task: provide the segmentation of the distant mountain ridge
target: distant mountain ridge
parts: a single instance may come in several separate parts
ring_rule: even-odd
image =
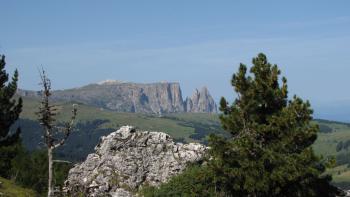
[[[206,87],[204,87],[199,90],[196,89],[193,95],[183,100],[181,88],[179,83],[171,82],[163,82],[144,84],[111,80],[107,80],[99,83],[87,85],[82,87],[63,90],[59,90],[53,91],[52,99],[56,101],[67,101],[78,102],[110,110],[122,112],[149,113],[156,114],[185,112],[202,113],[217,113],[217,105]],[[33,97],[40,97],[40,91],[18,90],[18,94],[22,96]]]

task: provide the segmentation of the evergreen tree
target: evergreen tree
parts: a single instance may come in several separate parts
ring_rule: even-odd
[[[329,184],[331,177],[321,175],[325,170],[325,165],[321,163],[319,158],[315,155],[311,146],[317,138],[318,126],[310,124],[313,112],[308,101],[304,102],[301,98],[295,96],[290,100],[288,100],[287,82],[286,78],[279,79],[280,71],[277,65],[270,64],[264,54],[260,54],[252,60],[253,65],[250,70],[251,75],[247,75],[247,65],[241,64],[237,73],[233,75],[231,83],[238,96],[231,106],[223,97],[220,102],[221,113],[220,118],[223,128],[230,133],[232,137],[228,139],[213,135],[210,137],[211,155],[212,159],[208,163],[208,167],[213,175],[212,179],[215,192],[219,194],[238,196],[334,196],[338,190]]]
[[[250,70],[251,75],[247,75],[247,67],[241,64],[237,73],[233,75],[231,83],[237,94],[237,99],[230,105],[223,97],[220,102],[220,118],[223,128],[230,133],[231,137],[227,138],[212,134],[209,139],[209,155],[205,164],[198,166],[191,167],[181,174],[173,178],[169,182],[162,184],[159,188],[147,187],[141,193],[146,196],[245,196],[253,197],[278,196],[289,196],[293,197],[304,196],[334,196],[343,194],[337,188],[330,185],[331,177],[323,174],[327,162],[322,161],[315,155],[311,146],[317,138],[318,126],[311,123],[313,112],[308,101],[304,102],[301,98],[295,96],[289,101],[287,94],[287,79],[279,77],[281,73],[277,66],[270,64],[264,54],[259,54],[253,61],[253,65]]]
[[[20,129],[18,128],[16,132],[12,133],[10,132],[10,128],[13,123],[17,120],[22,109],[22,99],[15,100],[14,96],[17,90],[18,72],[16,69],[11,81],[8,83],[9,77],[5,70],[6,61],[5,63],[5,56],[1,55],[0,58],[0,176],[8,177],[10,176],[9,171],[11,167],[11,160],[16,156],[17,152],[21,149],[20,134]]]

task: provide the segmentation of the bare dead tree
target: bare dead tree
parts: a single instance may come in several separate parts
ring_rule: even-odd
[[[50,104],[51,88],[51,82],[47,76],[43,68],[41,72],[40,70],[41,84],[43,89],[42,92],[42,100],[39,108],[38,115],[38,119],[43,127],[44,129],[44,141],[47,147],[48,153],[48,168],[49,173],[48,184],[48,197],[53,197],[53,187],[52,183],[53,175],[53,150],[64,144],[66,140],[69,136],[72,130],[74,121],[77,114],[77,110],[76,105],[73,105],[72,114],[70,121],[64,123],[64,126],[55,126],[55,117],[58,113],[58,106]]]

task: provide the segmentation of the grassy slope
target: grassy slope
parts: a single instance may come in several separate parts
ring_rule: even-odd
[[[324,156],[328,156],[340,154],[336,152],[336,146],[338,142],[348,140],[350,139],[350,128],[348,125],[340,123],[332,122],[328,122],[326,123],[322,122],[318,122],[318,124],[326,124],[327,126],[332,128],[333,132],[327,133],[319,133],[318,138],[314,146],[315,150],[317,154],[321,154]]]
[[[79,104],[78,107],[78,114],[77,119],[82,122],[97,119],[106,119],[111,121],[103,126],[107,128],[112,128],[116,129],[123,125],[132,125],[137,127],[143,130],[148,130],[161,131],[165,132],[169,134],[175,138],[179,138],[183,137],[186,140],[191,141],[189,136],[194,133],[194,128],[179,125],[176,121],[166,118],[154,116],[146,116],[141,114],[129,113],[117,113],[112,111],[99,109],[95,107]],[[24,108],[21,114],[21,118],[36,120],[37,116],[34,114],[37,110],[39,104],[36,100],[29,98],[24,98]],[[70,116],[70,111],[72,107],[72,103],[60,103],[58,104],[63,107],[60,108],[60,113],[57,118],[59,120],[67,120]]]
[[[111,111],[98,109],[98,108],[93,107],[80,104],[78,108],[78,120],[82,122],[95,119],[106,119],[111,121],[104,124],[104,128],[111,128],[116,129],[123,125],[132,125],[144,130],[152,130],[165,132],[176,138],[184,138],[185,141],[195,141],[189,137],[196,132],[195,124],[201,124],[211,129],[217,128],[219,120],[216,114],[193,114],[189,113],[177,114],[170,114],[163,117],[152,116],[132,113],[119,113]],[[350,140],[350,127],[345,124],[334,122],[315,121],[316,123],[325,125],[333,129],[333,131],[329,133],[319,133],[318,138],[314,145],[314,150],[318,155],[329,156],[335,156],[339,154],[336,150],[336,144],[340,141]],[[34,120],[36,119],[35,112],[37,109],[38,101],[28,98],[24,98],[24,109],[21,115],[22,118],[26,118]],[[350,169],[345,166],[339,166],[328,171],[332,174],[335,182],[350,182]],[[63,120],[69,117],[72,103],[60,103],[63,107],[59,116],[58,117],[59,120]]]
[[[12,181],[0,177],[0,182],[2,183],[0,186],[0,196],[9,197],[32,197],[36,196],[36,193],[32,190],[23,188],[14,184]]]
[[[350,151],[350,149],[348,150],[343,150],[339,152],[336,151],[336,146],[338,142],[343,141],[350,140],[350,129],[349,125],[336,122],[326,122],[320,121],[322,122],[318,122],[318,124],[324,124],[332,128],[333,131],[329,133],[319,133],[318,138],[314,145],[314,149],[316,153],[316,154],[324,156],[336,156],[339,154],[344,153]],[[350,168],[346,165],[341,165],[328,170],[328,173],[332,174],[333,180],[335,183],[339,183],[346,182],[350,187]]]

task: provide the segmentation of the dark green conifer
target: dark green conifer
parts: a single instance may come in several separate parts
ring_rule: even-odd
[[[251,75],[247,74],[247,67],[242,63],[237,73],[233,75],[231,83],[238,96],[231,106],[223,97],[220,102],[220,108],[222,112],[220,119],[224,129],[233,136],[229,139],[211,135],[210,142],[212,159],[210,160],[208,168],[212,170],[214,186],[217,193],[228,195],[249,196],[334,196],[338,190],[329,184],[331,177],[321,175],[325,171],[325,167],[314,153],[311,146],[317,138],[318,126],[311,124],[313,112],[308,101],[304,101],[295,95],[291,100],[288,99],[287,82],[286,78],[279,78],[281,72],[277,66],[270,64],[264,54],[260,54],[252,60],[253,65],[250,70]]]
[[[17,90],[18,72],[16,69],[11,81],[9,83],[9,76],[5,70],[5,56],[1,55],[0,58],[0,176],[8,177],[11,164],[11,161],[16,155],[21,148],[20,141],[20,130],[19,128],[13,133],[10,132],[10,128],[15,122],[19,117],[19,115],[22,109],[22,100],[20,97],[18,100],[14,99],[15,94]]]
[[[301,98],[295,96],[289,99],[287,93],[287,81],[284,77],[280,79],[280,71],[277,66],[270,64],[264,54],[260,54],[253,59],[253,65],[250,70],[250,74],[247,74],[247,67],[242,63],[237,73],[233,75],[231,83],[237,95],[237,99],[230,105],[223,97],[220,102],[220,118],[223,128],[232,135],[227,138],[212,134],[209,139],[209,153],[207,161],[202,165],[191,167],[184,172],[158,188],[145,188],[143,195],[148,196],[230,196],[264,197],[285,196],[295,197],[314,196],[335,196],[341,193],[338,189],[330,184],[331,177],[324,174],[326,165],[332,161],[322,161],[315,155],[311,146],[317,138],[318,126],[311,123],[313,112],[308,101],[304,102]]]

